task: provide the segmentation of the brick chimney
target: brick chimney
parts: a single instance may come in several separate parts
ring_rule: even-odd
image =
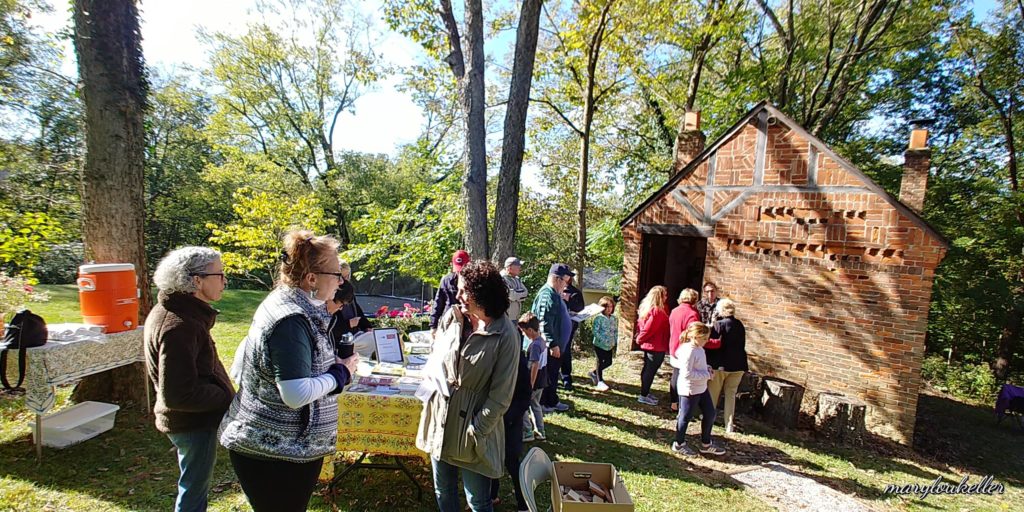
[[[904,155],[904,168],[899,195],[899,200],[918,214],[923,211],[929,175],[931,150],[928,145],[928,127],[935,123],[933,119],[917,119],[911,121],[912,127],[909,146]]]
[[[706,140],[706,136],[700,129],[700,111],[691,111],[689,110],[685,112],[683,125],[677,137],[674,151],[673,174],[677,173],[693,160],[703,151]]]

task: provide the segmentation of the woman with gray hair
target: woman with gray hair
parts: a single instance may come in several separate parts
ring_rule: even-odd
[[[735,398],[744,373],[749,370],[745,345],[745,328],[742,322],[735,318],[735,302],[729,299],[719,299],[715,307],[715,312],[718,319],[712,327],[711,340],[720,340],[720,346],[715,349],[705,348],[707,363],[715,370],[708,385],[713,405],[717,407],[718,399],[723,390],[725,395],[724,420],[726,434],[734,431]]]
[[[180,473],[175,511],[206,511],[208,493],[216,459],[217,428],[234,395],[234,389],[220,360],[210,332],[218,313],[209,304],[220,299],[226,283],[220,252],[204,247],[184,247],[171,252],[158,263],[153,279],[159,289],[158,303],[147,316],[144,332],[147,372],[157,393],[154,411],[156,428],[168,437],[177,450]]]

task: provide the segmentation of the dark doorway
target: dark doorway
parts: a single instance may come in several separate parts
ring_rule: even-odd
[[[652,287],[662,284],[668,288],[670,309],[677,305],[676,300],[680,292],[686,288],[692,288],[700,293],[707,250],[707,239],[701,237],[643,234],[638,292],[638,304]]]

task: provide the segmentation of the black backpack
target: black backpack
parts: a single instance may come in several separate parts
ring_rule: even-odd
[[[48,337],[48,332],[44,319],[28,310],[23,310],[15,315],[6,329],[3,340],[0,344],[0,381],[5,389],[13,390],[21,387],[25,377],[26,355],[25,349],[44,345]],[[18,380],[16,385],[12,387],[7,378],[7,351],[18,349]]]

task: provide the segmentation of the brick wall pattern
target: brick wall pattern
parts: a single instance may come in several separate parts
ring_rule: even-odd
[[[763,375],[780,377],[807,387],[804,409],[812,413],[819,392],[832,391],[858,397],[869,404],[868,425],[871,432],[909,444],[914,426],[928,314],[935,269],[945,253],[945,242],[923,229],[921,222],[902,213],[888,200],[867,186],[866,178],[833,159],[820,142],[778,120],[772,124],[755,116],[713,147],[689,174],[639,211],[623,226],[625,249],[620,311],[620,345],[625,351],[633,334],[639,297],[637,288],[644,225],[695,226],[710,230],[704,278],[718,284],[720,295],[737,301],[737,316],[747,327],[747,349],[752,369]],[[756,177],[759,125],[764,130],[763,173]]]

